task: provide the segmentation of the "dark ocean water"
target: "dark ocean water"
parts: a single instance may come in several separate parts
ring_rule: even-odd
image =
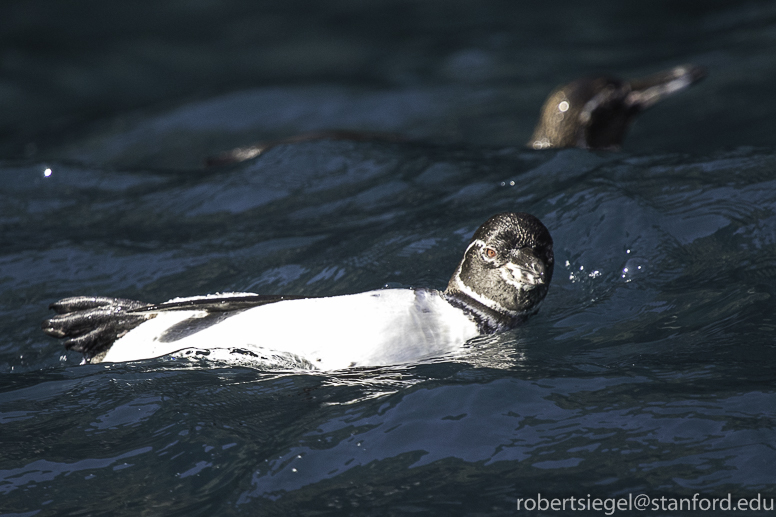
[[[770,515],[776,495],[776,132],[776,5],[772,2],[555,3],[531,6],[507,2],[266,2],[231,2],[6,2],[0,11],[0,515],[452,515],[573,514],[530,506],[541,498],[625,499],[645,493],[665,508],[611,512],[602,507],[581,514],[708,515],[703,505],[717,497],[765,503],[744,515]],[[513,331],[472,341],[465,357],[410,366],[325,373],[286,371],[261,366],[163,358],[134,363],[85,365],[38,329],[50,302],[75,294],[109,295],[151,301],[222,291],[335,295],[388,287],[444,287],[474,230],[491,215],[509,209],[539,216],[554,236],[557,267],[541,313]],[[708,79],[642,115],[621,152],[524,150],[544,97],[556,85],[597,70],[633,77],[687,62],[707,67]],[[396,132],[412,139],[404,142],[321,141],[282,145],[251,161],[204,170],[203,157],[259,140],[330,128]],[[670,501],[699,494],[696,511],[672,509]]]

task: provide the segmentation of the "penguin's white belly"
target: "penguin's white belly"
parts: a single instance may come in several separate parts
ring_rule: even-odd
[[[435,291],[401,289],[390,289],[336,297],[287,300],[232,313],[206,313],[202,311],[170,311],[158,313],[156,317],[143,323],[113,344],[102,361],[115,362],[138,360],[166,355],[185,349],[240,349],[291,354],[323,370],[333,370],[356,366],[372,366],[407,363],[460,351],[464,342],[480,334],[476,324],[459,309],[454,308]]]

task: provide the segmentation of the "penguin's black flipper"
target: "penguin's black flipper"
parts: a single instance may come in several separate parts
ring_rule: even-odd
[[[210,312],[225,312],[242,310],[287,300],[303,299],[311,297],[296,295],[262,295],[250,293],[229,293],[222,295],[212,295],[186,298],[155,304],[147,304],[130,311],[136,314],[143,314],[187,310],[194,310]]]
[[[227,294],[185,298],[154,304],[120,298],[79,296],[64,299],[49,305],[56,315],[42,322],[42,330],[52,337],[65,339],[64,345],[66,349],[83,353],[87,361],[99,362],[114,342],[145,321],[155,317],[159,313],[174,311],[201,311],[212,313],[237,312],[251,308],[287,300],[308,298],[304,296],[290,295],[261,295],[250,293],[227,293]]]
[[[64,299],[49,305],[56,315],[42,322],[42,330],[52,337],[65,339],[64,344],[66,349],[83,353],[87,360],[99,360],[115,341],[143,322],[154,317],[154,314],[133,313],[129,312],[148,306],[147,303],[131,300],[116,298],[79,296]]]
[[[645,110],[666,97],[689,87],[707,76],[706,68],[690,64],[686,64],[642,78],[629,80],[630,91],[626,98],[626,104],[641,111]]]

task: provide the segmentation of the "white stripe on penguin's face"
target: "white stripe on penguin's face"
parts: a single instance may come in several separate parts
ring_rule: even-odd
[[[478,293],[473,290],[466,285],[461,278],[462,267],[470,250],[476,245],[482,247],[486,245],[486,243],[480,239],[476,239],[468,246],[463,259],[457,269],[455,275],[455,286],[462,292],[483,305],[495,311],[513,316],[520,314],[520,312],[507,309],[497,302]]]

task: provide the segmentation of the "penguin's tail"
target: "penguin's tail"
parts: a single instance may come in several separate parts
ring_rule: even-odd
[[[132,313],[132,311],[148,306],[150,304],[138,301],[117,298],[80,296],[63,299],[49,306],[57,315],[42,322],[42,331],[55,338],[64,338],[64,348],[82,353],[88,362],[100,362],[115,341],[148,319],[153,318],[156,314],[142,313]]]

